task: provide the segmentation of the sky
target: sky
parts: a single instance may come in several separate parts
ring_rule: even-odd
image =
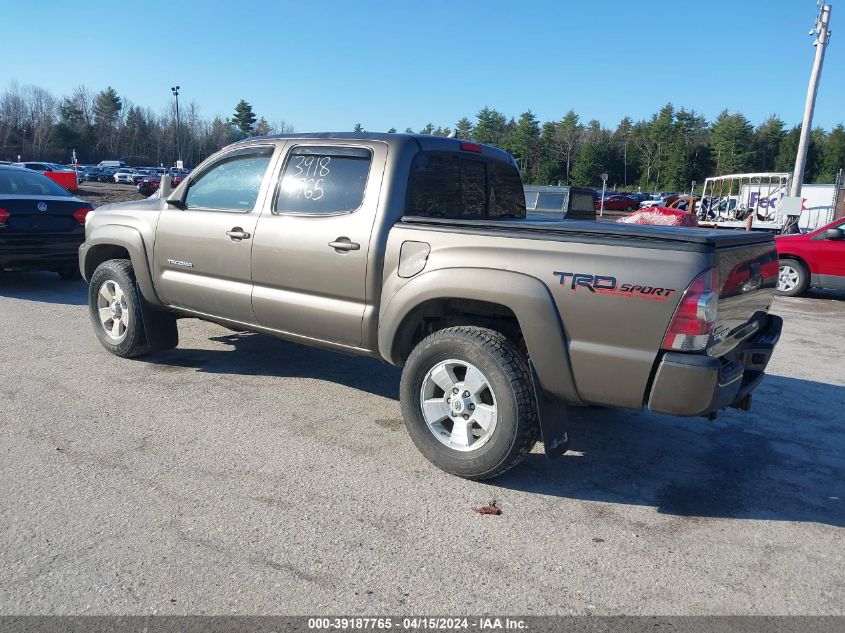
[[[818,15],[815,0],[710,0],[706,2],[629,0],[533,1],[466,0],[320,1],[183,0],[103,3],[90,1],[34,3],[0,0],[4,60],[0,67],[0,92],[14,82],[40,85],[60,97],[82,84],[96,92],[110,85],[131,102],[160,112],[172,102],[170,85],[181,85],[180,105],[195,101],[202,117],[230,116],[242,97],[270,122],[286,122],[299,131],[350,131],[357,121],[370,131],[452,125],[464,115],[472,119],[485,104],[515,118],[530,108],[541,121],[557,120],[573,108],[585,122],[593,118],[613,129],[622,117],[647,118],[668,102],[697,111],[712,120],[724,109],[743,112],[755,125],[774,113],[791,125],[800,124],[814,52],[809,31]],[[828,129],[845,119],[845,3],[832,2],[831,31],[813,123]]]

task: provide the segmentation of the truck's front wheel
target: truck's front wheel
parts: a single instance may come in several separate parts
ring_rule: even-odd
[[[89,287],[89,313],[94,330],[101,344],[111,353],[125,358],[138,356],[149,352],[149,346],[146,339],[140,302],[140,295],[131,262],[123,259],[107,260],[98,266],[92,276]]]
[[[403,369],[400,392],[402,411],[409,434],[417,447],[430,462],[449,473],[472,479],[483,480],[497,476],[519,463],[537,442],[539,427],[527,362],[515,345],[499,332],[477,327],[460,326],[439,331],[422,340],[411,353]]]

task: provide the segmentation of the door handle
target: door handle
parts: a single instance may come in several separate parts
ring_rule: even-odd
[[[244,239],[248,239],[252,236],[249,232],[245,232],[241,227],[233,227],[232,229],[226,232],[226,235],[230,237],[234,241],[239,241]]]
[[[360,244],[351,241],[348,237],[343,236],[336,238],[336,240],[328,243],[328,246],[332,248],[337,252],[341,253],[356,250],[360,250]]]

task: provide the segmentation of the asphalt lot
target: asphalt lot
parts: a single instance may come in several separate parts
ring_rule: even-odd
[[[192,320],[180,321],[180,348],[132,362],[110,356],[98,345],[88,322],[84,284],[62,282],[52,273],[0,274],[0,613],[9,614],[481,613],[557,614],[845,614],[845,294],[776,300],[775,311],[786,318],[784,335],[750,413],[727,411],[714,422],[675,419],[643,412],[577,408],[572,414],[570,454],[549,464],[537,447],[522,466],[487,485],[464,481],[436,470],[415,450],[402,425],[397,400],[399,371],[385,364],[301,347]],[[496,498],[503,515],[482,517],[471,510]]]

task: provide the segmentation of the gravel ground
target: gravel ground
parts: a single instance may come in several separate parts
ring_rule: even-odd
[[[96,207],[102,206],[108,204],[133,200],[139,200],[145,197],[138,193],[135,186],[124,184],[92,182],[86,182],[81,184],[80,189],[75,195],[80,198],[90,202]]]
[[[50,273],[0,275],[0,368],[0,614],[249,614],[358,613],[681,614],[845,614],[845,428],[844,296],[826,293],[776,301],[775,311],[787,319],[783,338],[750,413],[727,411],[715,421],[674,419],[645,412],[579,409],[572,411],[571,450],[561,461],[548,463],[537,447],[522,466],[489,484],[467,482],[435,470],[413,447],[402,425],[397,397],[398,371],[387,365],[231,331],[195,320],[180,321],[180,348],[131,362],[107,355],[90,332],[83,283],[66,284]],[[495,499],[503,510],[502,516],[481,516],[471,510]]]

